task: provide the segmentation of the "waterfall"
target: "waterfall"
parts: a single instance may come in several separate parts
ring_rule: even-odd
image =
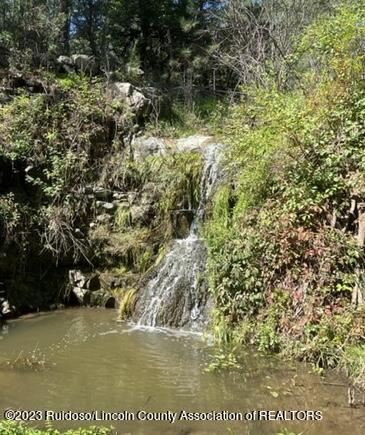
[[[221,144],[210,144],[203,150],[204,164],[200,188],[200,201],[187,238],[174,240],[171,248],[160,266],[156,269],[155,274],[150,280],[142,291],[136,305],[136,319],[140,325],[153,326],[187,327],[195,329],[200,328],[206,318],[208,295],[203,282],[203,276],[206,264],[206,250],[203,239],[199,238],[198,229],[199,223],[204,219],[205,209],[208,200],[213,192],[219,177],[219,153],[221,148]]]

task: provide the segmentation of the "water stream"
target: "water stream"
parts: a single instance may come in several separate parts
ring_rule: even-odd
[[[210,144],[203,150],[204,164],[200,188],[200,202],[194,214],[194,219],[191,225],[189,234],[186,238],[175,240],[162,263],[140,294],[136,309],[136,317],[139,325],[152,326],[168,326],[198,329],[207,321],[209,309],[209,298],[203,283],[203,275],[205,270],[206,254],[204,242],[198,236],[199,223],[203,220],[206,205],[219,179],[219,153],[221,148],[221,144]]]
[[[173,424],[167,421],[140,421],[98,422],[97,425],[114,425],[117,434],[218,434],[272,435],[286,428],[307,435],[362,435],[365,421],[364,409],[348,409],[346,387],[343,380],[331,375],[323,378],[310,372],[310,368],[306,365],[283,363],[280,359],[263,357],[250,353],[243,354],[243,369],[224,372],[206,372],[205,367],[211,360],[214,350],[201,335],[158,328],[148,331],[135,326],[116,324],[116,312],[96,309],[69,309],[11,322],[0,334],[0,413],[7,408],[30,410],[77,411],[82,412],[99,411],[136,413],[140,410],[151,412],[181,411],[202,412],[217,411],[246,412],[254,410],[319,410],[323,412],[323,421],[287,422],[177,421]],[[6,363],[32,354],[46,363],[40,370],[19,366],[9,367]],[[57,422],[55,427],[68,428],[96,424],[92,422]]]

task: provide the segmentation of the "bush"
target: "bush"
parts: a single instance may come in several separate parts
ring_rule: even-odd
[[[322,366],[337,366],[346,354],[347,346],[356,346],[364,342],[364,313],[351,307],[351,296],[355,288],[363,289],[362,276],[364,265],[364,253],[356,244],[357,210],[351,211],[351,202],[360,203],[365,197],[364,161],[365,119],[365,91],[363,77],[365,58],[362,46],[365,30],[360,24],[365,20],[364,9],[359,7],[362,2],[345,3],[338,10],[336,16],[320,20],[307,29],[292,60],[299,81],[291,90],[278,89],[275,84],[244,89],[247,97],[245,102],[233,108],[226,126],[225,139],[230,145],[226,151],[225,162],[228,172],[226,183],[214,198],[206,231],[209,248],[209,275],[211,288],[225,322],[234,328],[243,323],[252,323],[250,338],[263,350],[283,350]]]

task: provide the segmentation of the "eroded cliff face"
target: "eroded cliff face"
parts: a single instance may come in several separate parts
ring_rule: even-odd
[[[69,270],[78,269],[86,272],[119,264],[118,254],[104,252],[107,241],[93,234],[103,231],[107,238],[117,225],[116,220],[128,208],[134,226],[148,225],[155,214],[150,205],[155,201],[154,187],[144,182],[142,164],[138,168],[134,161],[131,140],[142,129],[153,100],[129,83],[106,84],[98,79],[75,75],[61,77],[33,76],[2,71],[0,77],[0,205],[0,295],[10,308],[2,311],[3,316],[49,307],[58,302],[77,302],[80,298],[71,297],[72,280],[68,280]],[[106,300],[100,296],[97,300]]]
[[[121,317],[131,315],[137,293],[155,272],[156,263],[163,261],[175,239],[184,240],[189,237],[201,202],[204,153],[212,139],[205,136],[195,136],[178,140],[173,140],[143,135],[144,118],[149,112],[150,98],[128,83],[116,83],[107,87],[101,82],[76,76],[45,82],[39,79],[21,76],[3,81],[0,120],[2,131],[0,157],[0,221],[1,243],[0,276],[2,301],[7,304],[3,314],[8,316],[24,312],[55,307],[59,304],[78,304],[112,306],[121,303]],[[185,269],[193,269],[202,274],[205,259],[204,246],[197,240],[195,254],[189,256]],[[196,286],[197,276],[188,276],[180,269],[181,291]],[[185,304],[191,311],[194,307],[193,298]],[[160,322],[172,324],[169,319]],[[170,304],[176,305],[173,296]]]

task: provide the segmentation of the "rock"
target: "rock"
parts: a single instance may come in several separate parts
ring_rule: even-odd
[[[99,290],[101,287],[100,278],[99,280],[99,275],[95,273],[93,273],[89,275],[85,283],[84,287],[92,292]]]
[[[71,286],[75,288],[87,290],[91,292],[101,289],[100,279],[98,274],[94,273],[83,273],[79,270],[69,270],[69,281]]]
[[[56,303],[58,304],[51,304],[49,308],[51,310],[58,310],[65,309],[65,305],[60,303]]]
[[[115,298],[106,291],[104,290],[100,290],[91,294],[90,303],[91,306],[95,306],[109,308],[115,308],[116,302]]]
[[[147,116],[151,108],[151,102],[139,89],[135,88],[132,84],[125,82],[115,82],[109,87],[109,92],[113,100],[122,102],[127,105],[132,112],[139,118]]]
[[[100,187],[96,187],[93,189],[93,193],[97,199],[106,200],[108,200],[112,195],[112,191],[108,189]]]
[[[70,73],[79,72],[89,73],[93,74],[97,73],[98,68],[94,57],[89,55],[81,54],[75,54],[70,57],[62,55],[57,58],[57,64],[59,65],[62,72]]]
[[[140,138],[136,138],[132,143],[133,154],[135,159],[140,161],[145,159],[147,157],[154,155],[163,155],[167,153],[168,148],[166,143],[164,139],[155,137],[150,137],[148,138],[142,137]]]
[[[100,201],[96,201],[96,206],[105,210],[110,211],[114,211],[117,207],[114,203],[110,202]]]
[[[110,211],[114,211],[117,207],[117,205],[113,203],[110,203],[106,202],[102,204],[102,206],[105,210]]]
[[[97,72],[97,65],[94,56],[91,56],[83,54],[75,54],[71,56],[71,58],[74,66],[78,72],[82,72],[94,74]]]
[[[74,287],[72,290],[80,304],[83,305],[88,305],[90,304],[91,294],[92,294],[89,290],[77,287]]]
[[[131,84],[126,82],[125,83],[121,82],[117,82],[115,83],[114,84],[114,89],[115,95],[124,99],[126,99],[132,95],[134,88],[135,87]]]
[[[12,311],[9,302],[6,300],[0,300],[0,315],[5,316],[11,313]]]
[[[206,146],[213,142],[213,138],[209,136],[194,135],[189,137],[176,140],[175,144],[177,152],[192,151],[200,151]]]
[[[75,69],[74,64],[72,58],[67,56],[62,55],[57,58],[57,63],[60,67],[62,71],[62,72],[71,73],[75,72]]]
[[[129,202],[128,201],[128,194],[120,192],[113,192],[112,196],[114,200],[123,201]]]
[[[69,281],[72,286],[78,286],[82,288],[84,284],[86,279],[84,275],[82,274],[80,270],[70,270],[69,273]]]
[[[150,204],[146,205],[136,205],[131,207],[130,210],[131,222],[132,220],[133,225],[138,224],[136,223],[144,224],[148,223],[153,215],[153,210],[152,206]]]
[[[193,210],[178,210],[173,212],[172,220],[173,222],[173,230],[174,238],[179,239],[183,239],[189,236],[190,228],[194,218],[194,214]]]
[[[109,215],[104,213],[104,214],[97,215],[96,218],[97,223],[104,224],[110,223],[111,219],[112,221],[112,216]]]

